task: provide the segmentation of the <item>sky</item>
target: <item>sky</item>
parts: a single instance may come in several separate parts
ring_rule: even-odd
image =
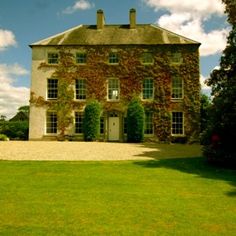
[[[197,41],[201,43],[200,52],[200,78],[203,92],[209,94],[210,89],[203,83],[209,76],[212,70],[218,66],[221,54],[226,45],[226,39],[230,28],[226,20],[226,16],[224,13],[224,6],[220,0],[131,0],[30,0],[0,0],[0,116],[3,115],[9,119],[16,113],[18,108],[29,103],[31,67],[31,49],[29,45],[40,40],[59,33],[81,24],[96,24],[96,12],[99,8],[104,10],[106,24],[129,24],[129,10],[134,7],[136,10],[137,23],[144,24],[155,24],[179,34]]]

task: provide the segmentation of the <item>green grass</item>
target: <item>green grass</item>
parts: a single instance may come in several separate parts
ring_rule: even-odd
[[[26,236],[31,235],[69,235],[182,235],[198,236],[219,235],[236,235],[236,171],[216,168],[207,165],[202,157],[199,157],[199,146],[167,145],[151,145],[154,149],[149,153],[145,153],[144,156],[156,157],[156,160],[140,161],[108,162],[29,162],[0,161],[0,235]]]

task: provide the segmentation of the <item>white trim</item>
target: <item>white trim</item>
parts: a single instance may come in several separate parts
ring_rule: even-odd
[[[182,111],[178,111],[174,110],[172,111],[171,112],[171,136],[176,137],[181,137],[185,136],[185,113]],[[172,124],[173,112],[181,112],[182,114],[182,127],[183,133],[181,134],[173,134],[172,131]]]

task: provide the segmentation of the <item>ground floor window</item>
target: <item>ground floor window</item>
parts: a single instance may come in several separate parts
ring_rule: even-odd
[[[151,112],[145,112],[144,128],[144,134],[151,135],[149,134],[153,134],[153,113]]]
[[[83,114],[79,112],[75,112],[75,133],[78,134],[82,134],[83,132]]]
[[[183,130],[183,112],[172,112],[172,134],[175,135],[182,135],[184,133]]]
[[[46,133],[49,134],[56,134],[57,132],[57,113],[52,111],[48,111],[47,113],[46,122]]]

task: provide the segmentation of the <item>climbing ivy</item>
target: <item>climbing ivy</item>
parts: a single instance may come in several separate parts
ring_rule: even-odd
[[[119,65],[112,65],[108,63],[108,56],[111,49],[111,46],[58,47],[60,61],[58,65],[49,65],[46,63],[41,63],[38,69],[43,70],[49,68],[55,71],[52,76],[59,79],[58,90],[58,101],[50,101],[46,100],[42,97],[37,97],[33,91],[31,94],[31,103],[37,106],[45,106],[58,112],[58,127],[62,136],[65,134],[67,128],[72,122],[72,113],[74,109],[80,110],[84,109],[86,102],[82,102],[74,100],[74,87],[75,79],[80,78],[85,79],[87,84],[86,99],[97,99],[102,105],[104,112],[114,110],[126,113],[128,104],[134,96],[140,96],[142,89],[142,82],[144,78],[150,77],[154,79],[154,85],[155,93],[153,101],[142,101],[145,110],[153,111],[154,132],[158,140],[163,141],[169,141],[171,136],[171,113],[173,110],[185,112],[185,133],[188,139],[193,141],[198,139],[200,102],[199,94],[200,90],[199,77],[199,58],[197,46],[169,46],[167,45],[158,47],[147,46],[142,48],[135,46],[116,46],[112,47],[118,53],[119,59]],[[171,101],[171,76],[178,75],[183,79],[184,85],[184,98],[178,102]],[[120,100],[116,102],[111,102],[107,101],[107,78],[119,78],[120,82]],[[181,51],[183,60],[182,64],[171,64],[169,54],[173,50]],[[154,63],[149,65],[143,65],[140,60],[141,56],[144,51],[149,51],[153,53],[154,57]],[[72,52],[85,51],[87,55],[87,60],[85,65],[76,64],[74,56]]]

